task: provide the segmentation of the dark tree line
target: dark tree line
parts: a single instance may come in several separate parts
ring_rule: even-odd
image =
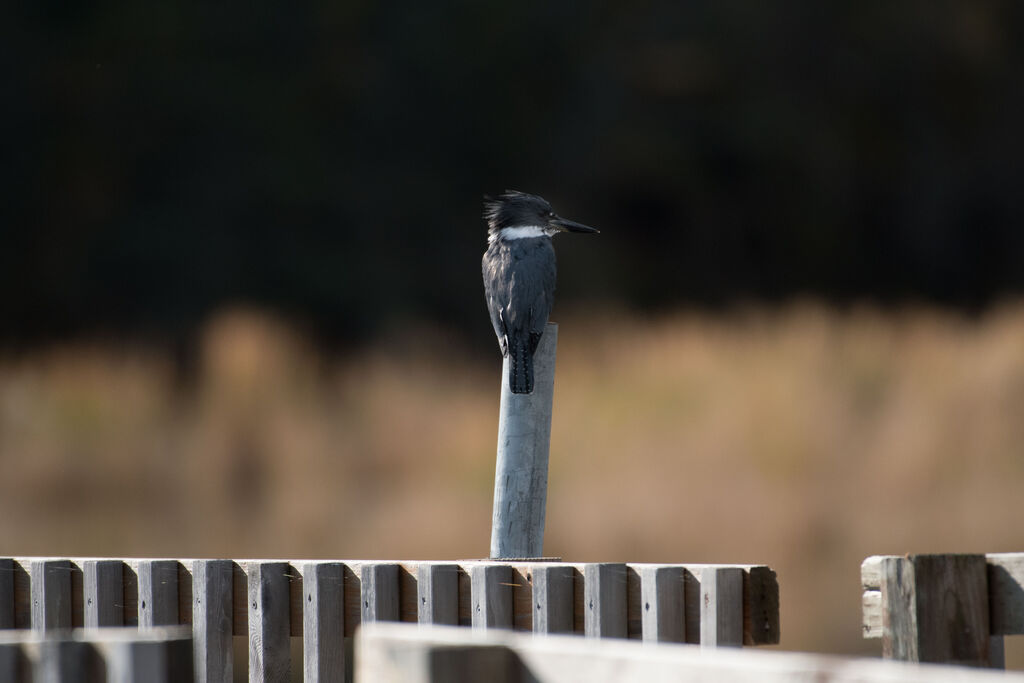
[[[648,308],[813,294],[829,299],[927,300],[971,308],[1023,290],[1024,5],[1010,0],[857,2],[655,1],[634,3],[362,2],[66,3],[49,0],[0,9],[0,56],[7,67],[3,105],[0,336],[8,343],[103,331],[184,335],[217,306],[252,301],[304,318],[328,338],[357,339],[406,318],[433,318],[482,336],[489,333],[478,274],[484,239],[480,195],[511,187],[544,194],[563,214],[602,228],[599,239],[559,238],[561,302],[587,300]]]

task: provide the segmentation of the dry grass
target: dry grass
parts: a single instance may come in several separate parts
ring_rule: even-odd
[[[860,638],[859,562],[873,553],[1023,550],[1024,416],[1024,304],[1007,305],[973,321],[931,310],[838,312],[799,303],[777,311],[755,310],[714,317],[689,313],[648,321],[621,315],[579,315],[561,319],[546,552],[575,560],[768,562],[780,573],[785,649],[877,652]],[[499,364],[457,365],[458,354],[393,352],[388,344],[341,359],[323,359],[286,327],[260,314],[233,311],[214,320],[205,331],[199,383],[187,397],[176,392],[168,358],[144,349],[81,344],[0,360],[0,528],[1,554],[428,558],[480,557],[488,548]]]

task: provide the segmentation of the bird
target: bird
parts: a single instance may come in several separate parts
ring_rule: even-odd
[[[509,358],[509,388],[513,394],[531,394],[534,387],[533,356],[540,342],[553,304],[556,281],[556,259],[551,237],[561,232],[600,233],[597,229],[560,217],[546,200],[536,195],[513,190],[508,190],[494,198],[485,196],[483,216],[488,226],[488,246],[482,258],[482,272],[486,301],[501,353]]]

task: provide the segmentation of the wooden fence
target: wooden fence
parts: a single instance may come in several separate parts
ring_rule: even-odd
[[[900,662],[793,653],[726,649],[709,650],[671,644],[650,645],[625,641],[595,641],[557,636],[539,639],[507,632],[478,632],[436,626],[416,629],[402,624],[373,624],[360,631],[356,639],[356,683],[450,683],[454,681],[485,681],[495,683],[705,683],[709,681],[736,683],[947,683],[1024,682],[1024,675],[947,666],[930,666]]]
[[[862,563],[864,638],[882,638],[884,657],[910,661],[958,663],[974,666],[1004,667],[1003,636],[1024,634],[1024,553],[1002,553],[983,555],[945,555],[871,556]]]
[[[108,628],[101,630],[92,629],[53,634],[36,631],[0,631],[0,681],[6,683],[187,683],[193,680],[193,643],[189,629],[178,626],[147,629]]]
[[[779,637],[778,586],[775,573],[766,566],[472,561],[432,562],[63,558],[0,558],[0,629],[62,630],[78,627],[190,625],[194,641],[195,680],[199,683],[230,681],[233,673],[232,636],[247,636],[249,681],[286,681],[291,670],[290,637],[302,637],[304,681],[343,681],[346,665],[343,643],[362,622],[397,621],[470,626],[478,630],[500,629],[701,644],[707,646],[777,644]]]

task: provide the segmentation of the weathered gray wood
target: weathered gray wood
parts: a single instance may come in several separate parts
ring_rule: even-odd
[[[290,580],[291,566],[286,562],[251,561],[246,564],[248,605],[249,683],[287,683],[290,679]]]
[[[229,683],[233,680],[232,619],[233,572],[234,563],[230,560],[196,560],[192,563],[192,603],[193,657],[196,683]]]
[[[15,564],[13,558],[0,558],[0,629],[15,629],[15,590],[14,586]]]
[[[124,600],[123,573],[124,563],[120,560],[87,560],[82,563],[83,579],[83,620],[85,628],[119,626],[124,626]]]
[[[701,621],[700,642],[702,647],[740,647],[743,643],[743,570],[735,567],[709,567],[701,570]]]
[[[514,624],[512,578],[512,568],[507,565],[483,563],[470,566],[472,617],[472,627],[478,629],[501,628],[511,629]]]
[[[682,568],[670,566],[644,566],[640,568],[641,594],[640,601],[642,628],[642,640],[646,642],[685,642],[684,577]]]
[[[458,589],[459,566],[454,564],[420,563],[417,568],[417,590],[418,622],[422,624],[458,625],[458,604],[459,600]]]
[[[862,623],[863,637],[867,639],[876,638],[881,638],[883,634],[881,599],[881,594],[880,590],[869,590],[862,593]]]
[[[1024,553],[995,553],[986,555],[988,567],[988,582],[991,628],[992,634],[1005,635],[1017,635],[1024,634]]]
[[[570,633],[574,630],[573,617],[574,568],[570,565],[560,564],[537,564],[532,567],[533,623],[533,632],[541,634]]]
[[[742,683],[966,683],[1024,681],[1024,675],[978,670],[965,672],[962,668],[792,652],[769,652],[728,648],[710,649],[648,644],[621,639],[599,640],[557,635],[540,638],[514,632],[493,630],[486,633],[473,633],[460,629],[402,624],[373,624],[357,633],[356,680],[368,683],[419,683],[458,680],[546,683],[571,683],[595,681],[622,683],[647,683],[654,681],[681,683],[705,683],[712,681]],[[502,647],[515,656],[510,659],[497,654]],[[443,652],[447,658],[439,662],[434,655]],[[483,650],[487,657],[472,655]]]
[[[916,599],[913,565],[909,557],[885,557],[880,559],[879,569],[880,575],[880,602],[882,609],[883,658],[908,661],[919,661]]]
[[[987,563],[984,555],[917,555],[905,558],[889,557],[882,560],[881,598],[883,619],[883,656],[907,661],[953,663],[971,666],[988,666],[990,641]]]
[[[302,584],[305,595],[303,602],[303,683],[341,683],[345,677],[344,614],[344,565],[339,562],[307,562],[302,565]]]
[[[178,603],[178,562],[174,560],[138,560],[136,567],[138,583],[138,624],[140,628],[179,624]]]
[[[509,387],[509,358],[505,358],[503,363],[490,557],[495,559],[538,558],[543,557],[543,537],[545,521],[549,450],[558,324],[548,323],[533,358],[534,366],[534,391],[530,394],[513,394]]]
[[[992,636],[1018,635],[1024,634],[1024,553],[996,553],[986,555],[988,577],[990,628]],[[861,570],[862,584],[865,590],[863,604],[864,638],[882,638],[882,609],[880,593],[882,556],[873,556],[864,560]]]
[[[30,561],[31,621],[32,630],[46,631],[72,628],[71,572],[72,568],[71,561],[64,559],[39,559]]]
[[[361,584],[360,593],[362,609],[361,618],[363,623],[379,621],[400,621],[399,565],[392,563],[365,563],[360,568]]]
[[[626,565],[621,563],[589,563],[583,566],[584,590],[584,633],[586,637],[617,638],[627,638],[627,578]]]

